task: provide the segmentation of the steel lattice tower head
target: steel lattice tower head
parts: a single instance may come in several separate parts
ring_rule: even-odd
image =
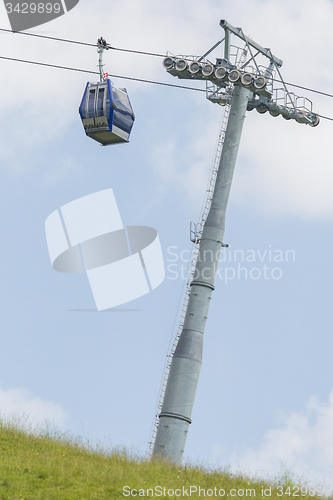
[[[199,252],[195,255],[195,272],[190,276],[184,301],[185,305],[171,353],[169,355],[163,379],[150,445],[150,450],[153,457],[157,457],[181,464],[188,432],[202,362],[203,336],[213,291],[219,256],[223,243],[226,210],[246,111],[255,109],[262,114],[267,112],[274,117],[281,115],[287,120],[293,119],[300,123],[307,124],[315,128],[319,123],[319,117],[312,110],[312,103],[307,99],[299,97],[288,91],[280,72],[282,61],[273,55],[271,50],[262,47],[244,34],[241,28],[235,28],[223,20],[219,22],[225,33],[224,38],[218,42],[201,57],[167,55],[163,62],[165,69],[172,75],[182,79],[206,80],[206,98],[225,107],[230,113],[226,128],[222,130],[219,137],[223,137],[223,146],[214,175],[211,179],[214,183],[214,190],[207,210],[201,218],[198,231],[192,239]],[[224,57],[217,58],[215,63],[210,62],[206,57],[224,41]],[[241,47],[231,44],[231,34],[241,42]],[[280,87],[274,88],[277,80]]]

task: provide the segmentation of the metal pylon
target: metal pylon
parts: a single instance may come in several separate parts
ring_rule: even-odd
[[[220,26],[225,30],[225,37],[217,43],[202,56],[167,56],[162,63],[169,74],[182,79],[206,81],[206,97],[212,102],[229,107],[231,93],[230,115],[226,127],[222,128],[221,140],[219,146],[223,148],[221,153],[218,146],[216,157],[220,156],[219,167],[214,163],[202,216],[198,225],[192,232],[194,244],[180,320],[175,338],[167,358],[149,449],[150,454],[154,457],[169,460],[176,464],[181,465],[192,413],[202,362],[204,332],[212,297],[220,253],[223,243],[227,205],[246,112],[255,109],[261,114],[268,113],[275,118],[280,115],[287,120],[292,119],[300,123],[315,127],[319,124],[319,116],[312,111],[312,103],[307,99],[298,97],[287,89],[280,72],[283,61],[273,55],[270,49],[264,48],[243,33],[242,28],[235,28],[224,20],[220,20]],[[206,58],[224,41],[224,57],[217,58],[214,64]],[[231,44],[231,34],[237,39],[237,46]],[[282,84],[282,88],[276,88],[276,82]]]
[[[220,160],[230,111],[230,100],[224,107],[221,122],[219,134],[215,151],[215,154],[212,166],[206,191],[204,202],[200,219],[196,227],[195,236],[193,240],[193,247],[189,266],[188,273],[178,326],[168,355],[167,356],[160,389],[158,401],[156,408],[150,439],[148,445],[148,456],[151,458],[155,441],[159,421],[159,417],[163,404],[165,392],[171,365],[171,361],[178,343],[183,328],[190,292],[190,285],[193,279],[199,252],[200,240],[204,226],[211,204]]]

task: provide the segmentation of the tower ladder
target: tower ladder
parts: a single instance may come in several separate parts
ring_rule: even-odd
[[[190,263],[183,302],[182,305],[178,327],[169,353],[167,357],[161,384],[160,391],[150,438],[148,445],[148,457],[152,456],[155,439],[159,422],[159,416],[162,409],[166,387],[171,365],[173,355],[175,351],[183,328],[190,292],[190,287],[194,274],[199,253],[200,242],[204,225],[210,209],[213,193],[224,141],[230,110],[230,99],[225,106],[222,116],[220,130],[217,142],[214,159],[209,179],[200,219],[196,227],[196,233]]]

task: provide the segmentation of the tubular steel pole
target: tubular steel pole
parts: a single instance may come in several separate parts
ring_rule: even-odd
[[[235,85],[231,106],[230,114],[225,136],[211,207],[205,223],[200,244],[199,253],[182,332],[173,356],[168,379],[153,451],[153,457],[171,460],[174,464],[181,464],[190,423],[191,417],[202,361],[203,335],[213,290],[220,252],[222,246],[225,227],[225,214],[246,111],[247,103],[251,92],[246,88]]]

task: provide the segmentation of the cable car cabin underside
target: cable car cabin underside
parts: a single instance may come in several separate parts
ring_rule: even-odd
[[[103,146],[129,142],[129,138],[135,117],[133,111],[126,89],[119,89],[113,86],[109,78],[99,83],[88,83],[85,90],[79,110],[83,125],[86,135],[97,141]]]

